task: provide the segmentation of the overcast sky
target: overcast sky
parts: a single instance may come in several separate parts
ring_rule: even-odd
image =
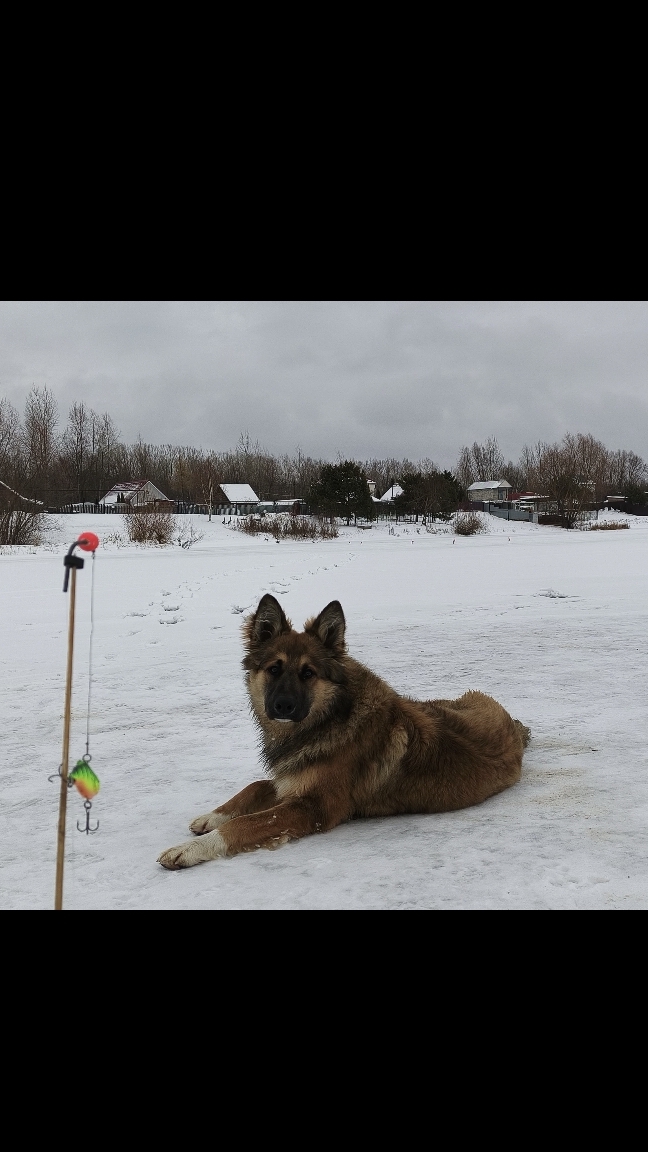
[[[430,457],[445,468],[455,464],[461,446],[495,436],[506,458],[517,459],[524,442],[559,439],[565,432],[591,432],[611,448],[631,448],[648,460],[648,302],[8,302],[0,305],[0,397],[7,396],[21,412],[31,384],[50,388],[58,400],[63,423],[72,400],[82,400],[100,412],[109,411],[124,438],[224,449],[234,446],[242,430],[273,452],[301,451],[320,457]]]

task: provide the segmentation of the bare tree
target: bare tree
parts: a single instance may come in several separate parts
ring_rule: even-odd
[[[472,448],[465,447],[461,450],[455,470],[455,475],[464,490],[473,483],[479,481],[497,480],[504,477],[505,469],[505,462],[496,439],[491,437],[483,444],[473,443]]]
[[[563,525],[567,528],[571,528],[586,504],[595,499],[595,482],[589,475],[598,465],[591,445],[581,443],[585,438],[567,434],[561,443],[549,444],[539,442],[532,448],[525,446],[522,454],[530,484],[538,493],[546,496],[554,503]]]
[[[106,412],[99,417],[93,412],[91,423],[91,447],[93,467],[93,480],[94,498],[97,503],[114,482],[113,477],[118,466],[119,434],[110,415]]]
[[[474,482],[475,470],[470,448],[464,446],[461,450],[454,472],[457,479],[464,491]]]
[[[28,486],[30,495],[36,495],[42,499],[47,499],[51,485],[53,467],[56,459],[57,445],[56,430],[58,423],[58,408],[54,396],[46,387],[41,389],[33,386],[27,396],[22,432],[22,445],[25,469],[25,482]]]
[[[214,494],[219,484],[219,467],[218,458],[215,453],[210,453],[203,458],[196,461],[195,466],[196,475],[199,481],[202,497],[202,502],[208,506],[208,518],[211,522],[214,502]]]
[[[33,490],[29,483],[25,445],[18,413],[7,399],[0,399],[0,544],[20,544],[39,543],[39,534],[43,524],[42,501],[30,494]]]
[[[609,454],[602,442],[596,439],[590,434],[583,434],[579,433],[575,435],[567,434],[563,440],[563,450],[569,453],[574,462],[575,474],[590,491],[589,500],[601,501],[606,494]]]
[[[19,414],[7,398],[1,398],[0,403],[0,467],[7,466],[15,457],[20,448],[21,430]]]
[[[420,472],[429,474],[428,464],[433,464],[428,458],[416,464],[407,458],[399,460],[395,458],[389,458],[381,459],[373,458],[360,463],[368,478],[376,483],[376,488],[379,498],[395,483],[402,482],[406,476],[410,476]]]
[[[506,478],[511,485],[513,490],[521,492],[527,490],[527,478],[525,470],[520,463],[515,464],[510,460],[506,465],[503,471],[503,477]]]
[[[648,469],[644,460],[633,451],[619,450],[609,453],[608,460],[607,485],[607,495],[629,495],[639,503],[645,503],[645,493],[648,488]]]
[[[77,501],[84,502],[89,495],[88,489],[91,478],[92,450],[94,440],[93,429],[100,418],[81,401],[73,403],[69,411],[68,422],[61,439],[61,461],[63,469]]]

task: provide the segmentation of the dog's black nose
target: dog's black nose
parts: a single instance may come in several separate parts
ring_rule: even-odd
[[[293,716],[297,709],[296,701],[292,698],[287,696],[282,696],[274,700],[274,709],[275,717],[279,719],[289,719]]]

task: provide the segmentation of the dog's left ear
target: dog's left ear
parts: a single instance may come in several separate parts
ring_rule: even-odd
[[[305,625],[305,632],[316,635],[323,644],[334,651],[341,653],[345,651],[345,619],[341,604],[336,600],[327,605],[315,619],[307,621]]]

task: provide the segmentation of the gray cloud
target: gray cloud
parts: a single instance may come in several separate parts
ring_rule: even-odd
[[[0,391],[21,409],[31,384],[50,387],[58,400],[63,421],[71,401],[81,399],[95,409],[111,413],[124,438],[224,449],[233,445],[243,429],[273,452],[301,450],[316,455],[431,457],[446,467],[455,463],[461,445],[496,435],[505,456],[516,459],[524,442],[559,438],[567,431],[591,431],[611,448],[630,447],[648,459],[648,304],[644,302],[8,302],[0,305]]]

